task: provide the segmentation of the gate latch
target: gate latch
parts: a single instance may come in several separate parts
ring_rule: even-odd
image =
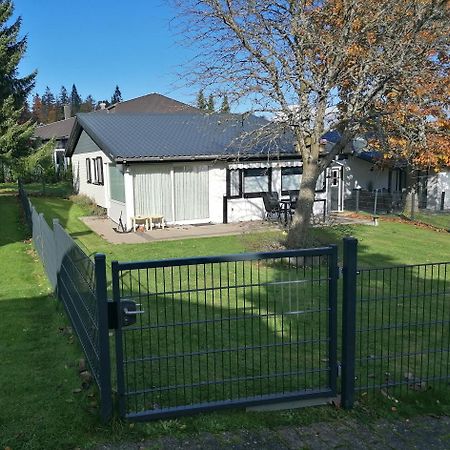
[[[132,300],[122,300],[120,304],[121,304],[121,314],[122,326],[129,326],[135,324],[137,320],[137,316],[146,312],[136,308],[141,305],[137,303]]]

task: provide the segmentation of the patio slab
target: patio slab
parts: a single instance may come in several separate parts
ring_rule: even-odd
[[[254,232],[280,229],[276,224],[260,221],[245,222],[225,224],[180,225],[167,227],[163,229],[156,228],[151,231],[140,232],[118,233],[113,230],[118,226],[111,219],[103,217],[88,216],[80,218],[88,227],[108,242],[115,244],[133,244],[162,241],[167,240],[179,240],[192,238],[213,237],[231,235],[236,235],[248,232]]]

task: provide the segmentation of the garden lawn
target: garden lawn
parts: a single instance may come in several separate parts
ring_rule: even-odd
[[[67,197],[71,195],[73,191],[72,187],[70,182],[64,181],[59,182],[50,184],[44,184],[35,182],[24,185],[25,189],[29,194],[38,195],[52,196]],[[16,193],[18,189],[17,183],[13,182],[9,183],[0,183],[0,193]]]
[[[415,220],[427,224],[431,225],[435,227],[450,231],[450,212],[430,212],[420,211],[415,214]]]
[[[191,239],[143,244],[109,244],[85,225],[79,218],[88,214],[87,210],[65,199],[37,197],[31,200],[39,212],[43,212],[48,222],[55,217],[59,219],[61,223],[76,240],[89,252],[102,252],[106,254],[109,261],[116,259],[120,261],[157,259],[211,255],[218,255],[226,253],[237,253],[260,250],[275,240],[282,240],[285,236],[280,232],[274,232],[196,239]],[[315,229],[314,234],[318,244],[327,245],[334,242],[341,246],[342,237],[352,235],[359,240],[359,265],[364,266],[379,267],[389,265],[414,264],[450,261],[450,234],[444,231],[440,232],[404,222],[381,219],[378,227],[364,225],[324,227]]]
[[[393,407],[389,399],[371,400],[370,405],[362,399],[359,407],[350,412],[324,407],[265,413],[247,413],[241,410],[204,414],[180,419],[141,424],[127,424],[116,419],[106,426],[99,423],[95,389],[79,392],[80,384],[76,363],[82,353],[67,329],[63,313],[50,294],[41,265],[28,241],[24,242],[26,231],[21,224],[17,199],[11,196],[0,196],[0,214],[2,218],[2,232],[0,236],[0,268],[3,276],[0,280],[0,310],[2,317],[0,324],[2,369],[0,373],[0,383],[2,387],[2,409],[0,413],[0,445],[4,447],[34,449],[87,448],[96,444],[126,440],[137,441],[163,435],[169,436],[200,432],[215,432],[287,425],[296,426],[339,417],[371,422],[377,417],[391,417],[428,412],[449,414],[450,410],[450,398],[441,394],[413,395]],[[129,260],[232,253],[254,250],[277,235],[236,236],[132,245],[113,245],[107,243],[87,228],[77,217],[88,213],[80,207],[66,200],[37,197],[31,199],[40,212],[44,212],[49,222],[55,216],[89,252],[99,251],[106,253],[109,259]],[[408,263],[449,259],[449,235],[417,228],[407,224],[383,223],[378,227],[337,227],[317,231],[317,237],[324,242],[339,241],[342,236],[350,232],[361,240],[361,264]]]

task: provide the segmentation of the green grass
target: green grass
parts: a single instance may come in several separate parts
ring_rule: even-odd
[[[38,182],[29,183],[25,185],[25,188],[29,194],[34,195],[54,196],[63,197],[67,197],[71,195],[73,190],[70,182],[64,181],[59,182],[50,184],[47,183],[43,184]],[[11,183],[0,183],[0,193],[7,194],[17,193],[17,183],[13,182]]]
[[[425,211],[421,211],[414,214],[414,220],[433,226],[439,228],[450,231],[450,212],[439,212]]]
[[[362,397],[359,406],[350,413],[324,407],[271,413],[246,413],[239,410],[198,415],[192,417],[130,426],[117,420],[109,426],[99,424],[96,410],[92,411],[87,393],[71,394],[79,384],[74,364],[82,352],[57,330],[65,325],[62,313],[48,293],[40,264],[30,250],[30,244],[22,242],[25,230],[18,225],[16,201],[10,197],[0,197],[4,210],[0,210],[7,230],[3,237],[11,242],[0,248],[5,254],[0,260],[5,276],[2,287],[7,293],[0,307],[11,319],[0,323],[9,348],[1,350],[8,355],[3,377],[6,383],[13,379],[19,380],[19,388],[8,393],[5,401],[9,405],[1,414],[0,444],[14,448],[63,448],[84,447],[95,443],[134,440],[161,435],[181,435],[186,433],[227,431],[238,428],[255,428],[267,426],[310,424],[315,421],[351,417],[367,422],[381,416],[410,415],[418,413],[450,413],[450,395],[446,391],[411,394],[395,404],[397,411],[393,414],[391,400]],[[97,251],[106,253],[109,260],[118,259],[122,261],[242,252],[257,249],[266,243],[281,236],[274,233],[162,242],[136,245],[110,245],[87,228],[78,217],[88,214],[83,208],[68,201],[57,198],[35,197],[33,201],[39,211],[44,212],[48,221],[53,217],[59,218],[61,222],[89,253]],[[407,224],[381,222],[380,227],[334,227],[315,231],[317,239],[323,243],[338,242],[347,234],[355,235],[360,241],[360,264],[369,267],[443,260],[450,252],[449,235]],[[230,297],[230,305],[219,309],[211,294],[181,311],[177,306],[178,296],[169,294],[150,304],[152,321],[164,320],[160,313],[167,312],[169,322],[187,314],[193,319],[198,312],[196,305],[203,305],[199,318],[217,319],[229,315],[242,316],[262,306],[271,312],[276,307],[293,307],[284,301],[278,288],[268,286],[262,303],[242,299],[242,291]],[[159,348],[155,344],[160,339],[159,349],[163,354],[183,350],[192,337],[193,350],[202,350],[201,339],[211,341],[220,337],[220,327],[206,329],[204,324],[198,327],[179,327],[177,332],[165,336],[165,329],[144,335],[152,338],[154,347],[145,347],[144,351],[153,354]],[[232,340],[226,344],[232,347],[248,342],[252,335],[261,331],[264,340],[266,330],[280,329],[282,317],[279,313],[264,321],[244,318],[245,327],[232,326]],[[223,363],[220,358],[192,359],[194,369],[191,376],[194,382],[200,373]],[[182,364],[163,369],[154,379],[162,378],[171,383],[184,379]],[[269,265],[258,268],[266,271],[272,281],[285,275],[285,266]],[[261,360],[275,365],[289,356],[280,353],[262,356]],[[30,386],[28,363],[40,369],[38,376],[33,372],[33,380],[50,380]],[[295,334],[299,322],[289,318],[284,324],[284,332]],[[29,333],[20,333],[24,313],[34,325]],[[197,400],[223,393],[202,391],[195,394]],[[230,372],[236,365],[227,358],[235,353],[228,353],[223,367]],[[16,265],[9,264],[15,251],[21,255]],[[304,330],[319,326],[316,321],[302,324]],[[28,345],[37,350],[36,358],[27,351]],[[168,397],[157,401],[176,403],[176,398]],[[245,389],[245,384],[239,383],[230,389]],[[128,344],[133,344],[133,332],[127,335]],[[18,298],[24,304],[16,313]],[[213,277],[216,284],[222,278],[215,273]],[[167,290],[173,282],[169,272]],[[284,342],[282,336],[269,342]],[[8,327],[7,323],[21,324],[17,327]],[[175,288],[180,274],[175,273]],[[181,273],[183,281],[187,279],[186,273]],[[154,369],[146,365],[146,373]],[[248,389],[262,387],[246,385]],[[140,290],[146,291],[145,281]],[[144,303],[150,298],[143,294]],[[213,274],[208,270],[206,280]],[[248,368],[242,360],[241,367]],[[307,275],[315,275],[307,269]]]

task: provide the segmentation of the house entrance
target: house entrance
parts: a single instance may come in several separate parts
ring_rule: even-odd
[[[343,207],[343,167],[340,165],[336,165],[329,168],[328,181],[328,186],[330,207],[330,211],[342,211]]]

